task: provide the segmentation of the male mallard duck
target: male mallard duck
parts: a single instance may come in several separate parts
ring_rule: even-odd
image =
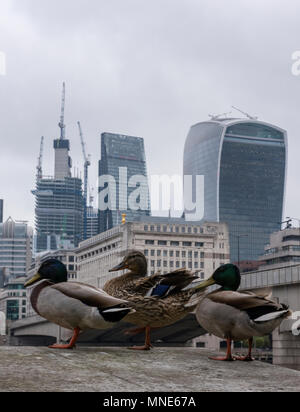
[[[113,297],[101,290],[90,285],[78,282],[67,282],[67,271],[65,265],[56,259],[49,259],[43,263],[39,269],[37,274],[27,281],[24,286],[27,287],[34,284],[40,280],[45,279],[33,288],[31,295],[31,302],[32,306],[37,313],[51,322],[55,323],[65,328],[73,330],[73,335],[69,344],[65,345],[52,344],[51,348],[69,349],[73,348],[81,330],[90,329],[103,329],[111,327],[113,323],[121,320],[133,310],[127,302]]]
[[[137,312],[127,315],[125,320],[140,327],[137,331],[146,330],[145,344],[142,346],[135,346],[130,349],[145,350],[149,350],[151,347],[150,332],[151,328],[160,328],[174,323],[182,319],[196,308],[200,295],[203,295],[203,290],[199,291],[197,284],[191,283],[196,277],[185,269],[181,269],[164,275],[158,273],[148,277],[145,276],[147,267],[146,259],[141,252],[133,251],[128,254],[119,265],[111,270],[115,271],[127,268],[132,271],[110,281],[104,286],[104,290],[114,296],[122,297],[128,301]]]
[[[231,264],[226,264],[217,269],[209,279],[203,282],[198,286],[205,288],[213,284],[217,284],[222,287],[208,294],[202,298],[197,306],[196,313],[197,319],[203,328],[209,332],[219,337],[227,339],[227,352],[226,357],[213,357],[210,359],[230,361],[237,359],[247,361],[252,361],[251,354],[253,339],[254,336],[263,336],[272,332],[275,328],[279,326],[283,319],[291,315],[291,313],[286,305],[277,303],[266,296],[260,296],[250,292],[236,292],[240,285],[241,276],[238,267]],[[249,350],[246,357],[238,358],[233,358],[231,352],[231,344],[232,340],[243,340],[248,338],[249,346]]]

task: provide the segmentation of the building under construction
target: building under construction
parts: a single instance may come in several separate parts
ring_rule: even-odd
[[[84,205],[82,187],[82,180],[77,177],[72,177],[71,172],[72,162],[69,155],[70,147],[70,142],[65,137],[64,112],[65,96],[65,85],[63,85],[62,106],[60,124],[60,138],[54,140],[55,163],[54,168],[54,176],[49,177],[43,176],[42,171],[43,137],[42,139],[40,155],[37,169],[36,190],[33,192],[36,198],[35,209],[36,243],[35,248],[37,252],[48,250],[55,250],[61,248],[69,248],[76,247],[82,239],[83,233],[83,211]]]

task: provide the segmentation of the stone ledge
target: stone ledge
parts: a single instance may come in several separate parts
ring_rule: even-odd
[[[155,348],[148,352],[138,352],[122,348],[78,347],[72,351],[60,350],[43,347],[23,347],[1,346],[0,351],[1,366],[0,371],[0,392],[115,392],[122,391],[126,392],[163,391],[173,392],[178,391],[188,392],[192,391],[196,392],[271,391],[269,392],[300,391],[300,372],[256,361],[248,363],[244,362],[221,362],[208,359],[211,353],[204,349],[194,348]]]

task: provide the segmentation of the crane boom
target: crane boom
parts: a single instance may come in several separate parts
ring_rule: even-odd
[[[82,130],[80,122],[78,121],[77,123],[78,125],[81,142],[84,160],[84,222],[83,229],[84,241],[87,237],[87,211],[88,191],[88,168],[91,164],[89,157],[86,155],[85,144]]]
[[[40,179],[42,178],[42,166],[43,152],[44,140],[44,136],[41,137],[40,147],[40,151],[38,159],[38,164],[36,168],[37,170],[37,178]]]
[[[59,126],[61,130],[60,140],[61,139],[62,141],[65,137],[65,126],[64,121],[65,103],[65,82],[63,82],[62,99],[61,110],[61,114],[60,119]]]

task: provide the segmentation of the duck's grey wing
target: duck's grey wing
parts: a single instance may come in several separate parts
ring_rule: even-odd
[[[109,295],[101,289],[93,287],[93,286],[78,282],[64,282],[53,285],[52,288],[57,290],[69,297],[80,300],[83,303],[89,306],[102,308],[106,308],[122,304],[122,303],[126,304],[127,302],[123,300],[115,298]]]
[[[221,291],[217,291],[209,294],[207,296],[210,300],[216,303],[226,304],[242,311],[247,312],[250,318],[254,319],[272,312],[287,310],[288,308],[286,305],[276,302],[264,296],[260,296],[250,292]]]

